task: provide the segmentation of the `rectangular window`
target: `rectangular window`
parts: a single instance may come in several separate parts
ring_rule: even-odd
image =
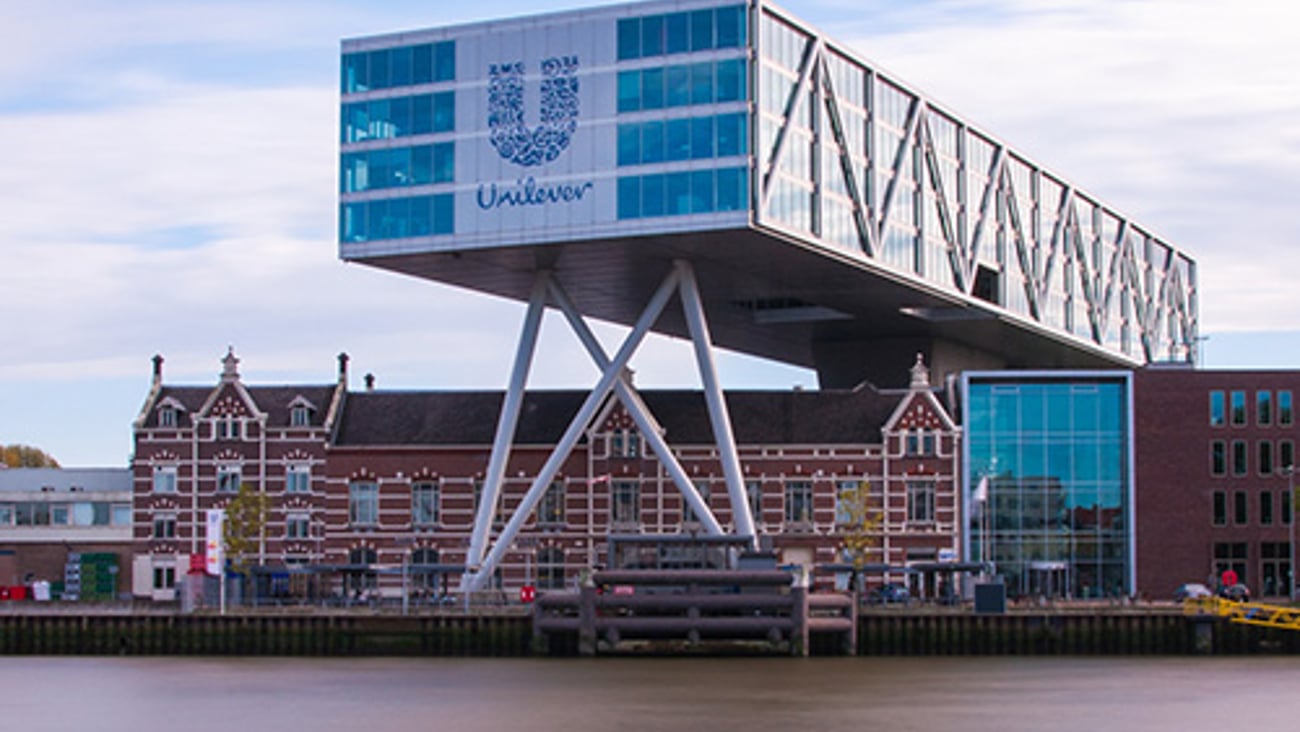
[[[175,409],[171,407],[163,407],[159,413],[159,422],[161,427],[175,427],[177,422]]]
[[[15,512],[13,504],[0,504],[0,527],[14,525]]]
[[[169,467],[155,467],[153,474],[153,493],[177,493],[177,467],[167,466]]]
[[[218,492],[227,493],[237,493],[240,487],[241,481],[241,468],[238,466],[219,466],[217,470],[217,488]]]
[[[854,523],[859,496],[858,489],[859,481],[841,481],[837,483],[836,500],[836,525],[845,526]]]
[[[1272,422],[1272,392],[1267,390],[1260,390],[1256,392],[1256,417],[1258,426],[1271,426]]]
[[[310,538],[310,517],[309,513],[303,512],[292,512],[286,515],[286,525],[285,538],[293,540],[305,540]]]
[[[156,566],[153,570],[153,589],[158,590],[170,590],[175,588],[175,566],[168,566]]]
[[[1246,492],[1242,491],[1235,491],[1233,495],[1234,503],[1233,517],[1235,525],[1246,525],[1248,522],[1248,496]]]
[[[1289,490],[1282,494],[1280,503],[1281,505],[1281,520],[1284,525],[1290,525],[1292,518],[1292,496]]]
[[[1278,451],[1278,458],[1277,462],[1278,466],[1284,469],[1294,465],[1294,443],[1289,440],[1279,440],[1277,445]]]
[[[349,484],[349,523],[353,525],[366,526],[371,526],[378,523],[378,485],[373,482],[354,482]]]
[[[1293,422],[1292,392],[1288,390],[1281,390],[1277,392],[1278,422],[1279,426],[1290,426]]]
[[[174,539],[176,536],[176,529],[177,519],[175,514],[156,514],[153,519],[153,525],[152,534],[154,539]]]
[[[1248,446],[1246,442],[1241,440],[1237,440],[1232,442],[1233,460],[1233,474],[1237,476],[1245,476],[1248,472]]]
[[[813,519],[813,507],[812,502],[813,494],[811,481],[788,481],[785,486],[785,501],[784,520],[788,523],[797,523],[804,524],[811,523]]]
[[[617,24],[617,59],[621,61],[641,58],[641,43],[640,18],[625,18],[619,20]]]
[[[110,515],[111,525],[116,526],[128,526],[132,525],[132,506],[128,503],[115,503],[110,505]]]
[[[414,526],[430,526],[439,522],[439,500],[440,496],[439,485],[434,482],[417,482],[412,484],[411,522]]]
[[[1223,391],[1219,390],[1214,390],[1209,393],[1210,403],[1210,426],[1223,426],[1226,422],[1226,412],[1225,395]]]
[[[566,493],[564,481],[556,481],[552,482],[543,496],[538,508],[538,522],[544,525],[553,526],[563,525],[566,520]]]
[[[1269,440],[1262,440],[1257,443],[1257,448],[1258,470],[1260,475],[1267,476],[1272,474],[1274,466],[1273,457],[1273,443]]]
[[[286,492],[293,494],[305,494],[310,493],[311,489],[310,472],[310,465],[289,465],[286,472]]]
[[[934,522],[935,487],[933,481],[919,481],[907,483],[908,501],[908,522],[912,524],[930,524]]]
[[[53,503],[50,509],[50,519],[51,525],[58,526],[64,526],[69,524],[69,504]]]
[[[1238,582],[1245,583],[1249,581],[1246,573],[1248,556],[1246,543],[1238,542],[1229,543],[1221,542],[1214,544],[1215,576],[1221,576],[1224,572],[1231,570],[1237,574]]]
[[[1213,525],[1218,526],[1225,526],[1227,523],[1227,499],[1226,492],[1222,491],[1215,491],[1213,494]]]
[[[631,481],[612,481],[611,486],[611,522],[618,524],[631,524],[640,522],[640,496],[639,483]]]
[[[310,426],[310,410],[304,406],[296,406],[291,410],[290,421],[290,426],[299,427]]]
[[[1233,426],[1243,426],[1247,424],[1246,403],[1246,392],[1239,390],[1233,390],[1230,395],[1231,403],[1231,417]]]
[[[1227,474],[1227,452],[1226,443],[1221,440],[1216,440],[1211,442],[1211,452],[1212,456],[1211,465],[1211,474],[1217,476],[1222,476]]]
[[[1261,525],[1267,526],[1273,524],[1273,493],[1270,491],[1264,491],[1259,494],[1259,521]]]

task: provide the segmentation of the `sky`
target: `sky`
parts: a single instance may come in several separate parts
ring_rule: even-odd
[[[523,311],[522,305],[337,259],[338,60],[341,38],[603,4],[581,0],[493,0],[489,3],[335,0],[55,0],[0,4],[0,265],[0,444],[34,444],[68,466],[126,466],[131,453],[131,426],[149,389],[152,355],[162,354],[167,383],[215,385],[227,348],[234,347],[246,383],[331,383],[340,351],[350,354],[354,389],[371,372],[380,388],[505,388]],[[1300,368],[1300,205],[1300,4],[1251,0],[785,0],[782,7],[860,52],[866,59],[1187,251],[1198,263],[1202,364],[1207,368]],[[537,387],[589,387],[598,375],[558,317],[548,315],[530,383]],[[633,361],[639,386],[697,387],[688,346],[654,336]],[[724,353],[718,363],[724,387],[816,387],[809,371]],[[618,345],[620,329],[597,327],[609,350]]]

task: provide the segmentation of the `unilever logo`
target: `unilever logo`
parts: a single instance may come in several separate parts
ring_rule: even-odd
[[[540,124],[531,128],[526,124],[524,110],[524,63],[518,62],[489,65],[488,108],[489,141],[503,159],[526,168],[540,166],[553,161],[567,149],[576,130],[579,105],[578,60],[576,56],[550,57],[542,61]],[[495,183],[479,186],[477,200],[480,207],[487,210],[509,206],[521,206],[578,201],[594,184],[590,182],[549,186],[539,184],[533,176],[520,177],[513,186],[499,186]]]

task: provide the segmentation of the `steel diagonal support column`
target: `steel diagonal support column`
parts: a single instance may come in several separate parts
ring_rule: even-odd
[[[501,483],[510,453],[527,380],[546,303],[547,283],[550,279],[549,271],[540,271],[535,280],[518,345],[509,385],[502,406],[492,450],[479,501],[466,562],[467,570],[477,566],[482,560],[488,536],[501,491]]]
[[[464,590],[473,591],[481,588],[500,562],[505,553],[566,459],[597,409],[621,376],[629,360],[659,316],[679,282],[678,272],[675,268],[663,281],[618,352],[573,418],[569,426],[492,546],[478,570],[469,574],[463,585]]]
[[[709,535],[720,536],[725,533],[664,439],[659,425],[636,391],[621,374],[614,385],[615,393],[627,409],[645,440],[667,470],[673,481]],[[609,367],[609,360],[602,347],[564,291],[555,281],[551,280],[551,298],[559,308],[599,369],[603,371]]]
[[[676,260],[674,269],[679,275],[682,304],[695,351],[719,456],[727,486],[737,535],[748,537],[752,546],[757,549],[757,537],[744,486],[730,419],[718,381],[712,353],[711,336],[700,300],[697,284],[690,264],[683,260]]]

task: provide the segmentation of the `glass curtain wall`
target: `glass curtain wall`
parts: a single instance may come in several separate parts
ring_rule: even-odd
[[[991,561],[1012,596],[1086,598],[1113,597],[1131,593],[1131,447],[1128,375],[1083,376],[1078,378],[968,375],[966,383],[970,557],[975,561]]]

